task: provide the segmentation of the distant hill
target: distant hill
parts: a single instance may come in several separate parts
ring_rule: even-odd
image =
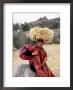
[[[59,28],[60,28],[60,18],[51,19],[51,20],[47,18],[46,17],[45,15],[43,18],[39,18],[38,20],[28,23],[28,25],[30,28],[35,27],[48,27],[52,29]]]
[[[41,17],[35,21],[29,22],[30,23],[24,22],[24,24],[21,23],[21,24],[16,23],[18,24],[13,24],[13,30],[18,31],[16,30],[20,29],[24,31],[27,31],[31,29],[29,28],[38,27],[47,27],[51,29],[55,29],[60,28],[60,18],[50,19],[49,19],[45,16],[43,17],[41,19]]]

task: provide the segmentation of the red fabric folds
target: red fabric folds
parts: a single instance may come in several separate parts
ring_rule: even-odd
[[[24,53],[26,50],[27,49],[31,48],[33,46],[31,44],[27,44],[23,46],[19,49],[19,57],[23,60],[31,60],[33,58],[30,56],[26,56]]]
[[[28,57],[26,58],[26,56],[23,53],[23,52],[22,52],[23,50],[20,50],[20,54],[19,55],[20,55],[20,58],[22,58],[24,60],[26,59],[26,60],[29,60],[29,62],[30,64],[33,63],[34,66],[36,70],[36,75],[37,75],[37,77],[55,77],[55,75],[52,73],[52,71],[49,69],[49,67],[47,66],[46,61],[44,61],[47,56],[47,54],[46,54],[45,50],[43,48],[39,47],[37,45],[34,45],[34,46],[30,46],[29,50],[33,53],[34,51],[37,51],[39,53],[36,55],[33,56],[33,57]],[[25,49],[22,47],[22,49]],[[28,47],[29,47],[29,46]],[[44,64],[43,63],[44,63]],[[42,64],[43,64],[43,65]]]

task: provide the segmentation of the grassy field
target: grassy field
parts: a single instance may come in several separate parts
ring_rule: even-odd
[[[59,77],[60,75],[60,44],[52,44],[50,45],[45,45],[43,46],[46,51],[48,56],[47,61],[48,62],[46,62],[48,66],[52,71],[55,75],[55,76]],[[26,64],[30,63],[26,60],[24,61],[20,59],[18,54],[18,50],[14,50],[13,52],[13,56],[12,69],[12,74],[14,77],[14,73],[15,74],[17,69],[20,64]]]

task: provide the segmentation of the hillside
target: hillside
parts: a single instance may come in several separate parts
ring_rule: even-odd
[[[39,18],[38,20],[28,23],[28,25],[30,28],[35,27],[48,27],[53,29],[58,28],[60,28],[60,18],[50,19],[52,20],[48,19],[45,15],[43,18]]]

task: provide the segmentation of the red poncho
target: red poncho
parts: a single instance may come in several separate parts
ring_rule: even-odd
[[[29,50],[33,53],[34,51],[37,51],[38,53],[38,54],[33,56],[32,58],[30,55],[29,57],[25,58],[26,56],[23,54],[23,52],[20,52],[21,54],[20,55],[21,58],[23,59],[26,59],[29,60],[29,62],[30,64],[33,63],[34,66],[36,70],[36,74],[38,77],[54,77],[54,75],[48,67],[45,61],[44,61],[47,56],[47,54],[46,54],[45,50],[43,48],[39,47],[37,45],[34,45],[34,46],[30,46]],[[23,56],[21,57],[21,56]],[[23,58],[22,57],[23,57]],[[43,63],[44,63],[44,64]],[[43,64],[43,65],[42,64]]]

